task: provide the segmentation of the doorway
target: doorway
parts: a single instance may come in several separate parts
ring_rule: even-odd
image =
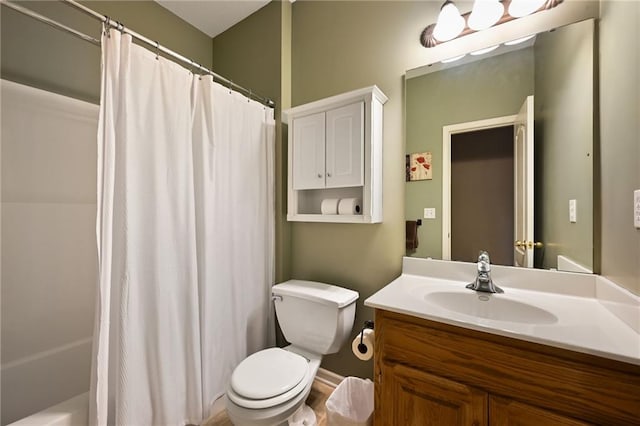
[[[493,263],[504,265],[514,265],[513,245],[514,237],[514,125],[499,127],[458,133],[451,136],[451,216],[451,260],[470,262],[476,262],[479,251],[484,250],[489,251]]]

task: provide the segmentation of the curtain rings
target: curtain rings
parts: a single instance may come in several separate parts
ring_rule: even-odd
[[[232,87],[233,83],[232,80],[229,80],[229,94],[232,94]]]
[[[252,96],[252,91],[253,90],[249,89],[249,96],[247,100],[248,103],[250,103]]]
[[[103,23],[104,27],[105,34],[109,39],[110,37],[111,19],[109,16],[106,16],[105,18],[104,25]]]
[[[154,42],[156,43],[156,60],[159,60],[159,53],[160,45],[158,41]]]

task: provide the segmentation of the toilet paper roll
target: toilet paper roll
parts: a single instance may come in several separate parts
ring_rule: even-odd
[[[355,356],[359,359],[365,361],[369,360],[373,357],[374,341],[374,329],[365,329],[361,344],[361,337],[359,333],[352,342],[352,350]]]
[[[323,199],[321,203],[321,213],[325,215],[333,215],[338,214],[338,208],[340,200],[341,199]]]
[[[338,208],[338,214],[345,215],[357,215],[362,214],[362,204],[361,199],[357,198],[344,198],[339,201]]]

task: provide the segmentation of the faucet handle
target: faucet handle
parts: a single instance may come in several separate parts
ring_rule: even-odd
[[[480,261],[479,263],[478,261],[478,266],[477,268],[479,273],[488,273],[492,270],[491,269],[490,263],[482,261]]]
[[[487,251],[481,250],[478,257],[478,262],[485,262],[490,263],[490,259],[489,254]]]

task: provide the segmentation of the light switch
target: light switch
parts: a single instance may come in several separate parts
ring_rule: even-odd
[[[574,199],[570,200],[569,201],[569,220],[572,224],[577,222],[577,201]]]
[[[640,189],[634,191],[634,224],[635,228],[640,229]]]
[[[424,208],[424,218],[427,219],[436,219],[436,209],[434,208]]]

